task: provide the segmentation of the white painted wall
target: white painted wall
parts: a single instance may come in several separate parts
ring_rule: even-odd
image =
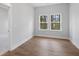
[[[71,41],[74,43],[72,44],[76,44],[74,45],[79,48],[79,2],[78,4],[76,3],[72,4],[70,4],[70,35]]]
[[[34,13],[33,15],[34,11],[33,9],[29,4],[23,3],[16,3],[12,4],[12,10],[11,8],[12,12],[12,19],[11,17],[12,21],[12,35],[11,46],[11,50],[15,48],[24,42],[28,40],[29,37],[30,39],[33,35],[33,25]]]
[[[0,52],[3,52],[8,50],[9,49],[9,45],[8,32],[8,7],[7,9],[3,7],[3,9],[0,4]]]
[[[35,8],[35,13],[34,26],[34,35],[38,36],[38,35],[52,37],[53,37],[57,38],[55,37],[60,38],[69,38],[69,4],[54,4],[54,5],[43,7]],[[62,15],[62,31],[50,31],[48,30],[44,31],[40,31],[39,28],[39,24],[38,26],[39,22],[39,15],[50,15],[54,13],[54,14],[57,13],[61,13]]]

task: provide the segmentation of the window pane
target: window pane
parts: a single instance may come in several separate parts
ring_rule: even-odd
[[[40,23],[40,29],[47,29],[47,23]]]
[[[46,22],[47,20],[47,16],[40,16],[40,22]]]
[[[51,15],[51,22],[60,22],[60,15]]]
[[[51,23],[51,29],[54,30],[60,30],[60,23]]]
[[[51,22],[54,22],[56,20],[55,15],[51,15]]]

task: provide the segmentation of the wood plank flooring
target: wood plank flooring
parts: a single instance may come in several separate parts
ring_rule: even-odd
[[[46,38],[42,37],[35,37],[33,38],[22,45],[14,50],[15,51],[8,52],[2,56],[79,56],[79,51],[69,40],[59,39]]]

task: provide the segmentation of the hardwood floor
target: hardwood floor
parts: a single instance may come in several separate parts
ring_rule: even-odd
[[[3,55],[6,56],[79,56],[79,51],[69,40],[59,39],[46,38],[42,37],[35,37],[33,38],[22,45],[14,50],[15,51],[8,52],[5,54]]]

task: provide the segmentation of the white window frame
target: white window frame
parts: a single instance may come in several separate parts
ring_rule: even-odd
[[[48,19],[48,15],[39,15],[39,30],[44,31],[49,30],[48,25],[49,24]],[[40,22],[40,16],[47,16],[47,22]],[[41,29],[40,27],[40,23],[47,23],[47,29]]]
[[[50,26],[50,31],[62,31],[62,14],[60,13],[56,13],[54,14],[50,14],[50,23],[49,28]],[[51,29],[51,15],[58,15],[56,14],[60,14],[60,30],[55,30]]]
[[[62,14],[60,13],[53,13],[49,15],[45,14],[43,15],[39,15],[39,30],[42,31],[48,31],[46,30],[51,31],[62,31]],[[51,29],[51,15],[58,15],[56,14],[60,14],[60,30],[55,30]],[[40,16],[47,16],[47,22],[40,22]],[[47,29],[41,29],[40,27],[40,23],[47,23]]]

